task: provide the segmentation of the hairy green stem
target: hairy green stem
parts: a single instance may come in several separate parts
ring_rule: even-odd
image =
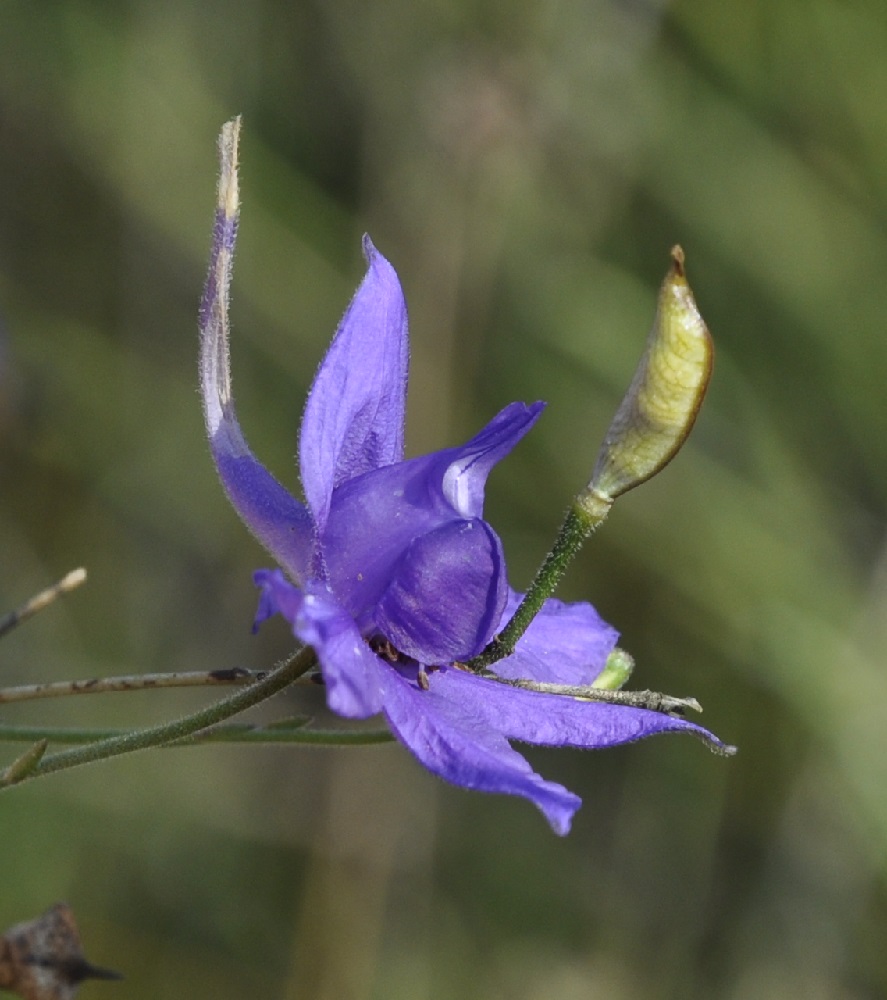
[[[391,742],[394,738],[389,729],[360,726],[352,728],[318,728],[310,724],[313,719],[299,719],[264,725],[253,725],[249,723],[232,723],[217,725],[159,747],[165,749],[211,743],[229,743],[241,745],[267,744],[271,743],[334,746],[368,745]],[[126,736],[131,732],[123,729],[102,729],[17,725],[0,726],[0,743],[37,743],[44,740],[57,744],[79,746]]]
[[[276,694],[316,664],[316,658],[313,648],[305,647],[277,666],[261,679],[229,696],[192,714],[164,724],[115,736],[72,749],[46,756],[20,780],[26,780],[143,749],[165,745],[183,739],[226,720]]]

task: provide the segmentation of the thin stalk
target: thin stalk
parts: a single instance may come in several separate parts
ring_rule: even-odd
[[[162,744],[158,749],[170,749],[185,746],[213,743],[228,743],[242,745],[273,744],[293,744],[335,746],[369,745],[390,742],[395,739],[388,728],[308,728],[312,719],[260,726],[244,723],[221,724],[173,742]],[[129,730],[108,728],[96,729],[56,727],[44,726],[0,726],[0,743],[38,743],[44,740],[57,744],[78,746],[123,737],[129,734]]]
[[[26,780],[120,755],[175,742],[223,721],[267,699],[282,690],[316,664],[316,657],[312,648],[305,647],[267,673],[263,678],[227,697],[194,713],[168,723],[107,738],[87,745],[45,756],[22,780]]]
[[[55,584],[32,597],[18,608],[0,617],[0,638],[4,635],[51,604],[60,596],[71,591],[86,581],[86,570],[81,567],[72,571]]]
[[[134,691],[163,688],[228,685],[243,685],[262,679],[267,673],[236,667],[209,671],[201,671],[124,675],[112,677],[44,683],[0,688],[0,704],[45,698],[79,695]]]
[[[684,716],[688,710],[702,712],[702,707],[696,699],[691,697],[676,697],[648,690],[636,691],[610,690],[590,685],[585,686],[538,682],[523,679],[513,680],[494,676],[495,680],[506,685],[538,693],[551,694],[602,703],[615,704],[660,712],[676,716]]]

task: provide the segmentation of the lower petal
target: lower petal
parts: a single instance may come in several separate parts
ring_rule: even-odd
[[[424,691],[393,668],[385,671],[384,690],[385,713],[395,734],[430,771],[459,786],[487,792],[519,795],[531,801],[542,811],[557,834],[565,835],[582,800],[566,789],[537,775],[524,758],[509,746],[509,738],[535,744],[595,748],[612,746],[668,731],[695,733],[723,746],[714,736],[695,724],[657,712],[521,690],[453,668],[445,668],[428,675],[430,690]]]
[[[484,792],[517,795],[529,799],[542,811],[556,833],[563,835],[569,832],[573,815],[581,804],[581,799],[560,785],[546,780],[536,773],[522,756],[510,747],[505,736],[482,719],[449,700],[436,695],[440,673],[431,674],[431,690],[425,691],[391,667],[385,671],[385,714],[394,733],[428,770],[455,785]]]
[[[552,598],[547,600],[517,644],[513,654],[493,664],[491,669],[504,678],[570,685],[590,685],[601,671],[618,638],[618,632],[604,621],[590,604],[585,602],[568,604]],[[523,596],[511,591],[506,609],[498,626],[500,630],[508,623]]]
[[[327,690],[327,703],[331,710],[344,717],[365,718],[378,713],[382,707],[381,681],[383,665],[362,638],[352,618],[341,607],[323,585],[311,582],[302,590],[291,585],[279,570],[262,570],[254,575],[255,582],[262,590],[257,618],[257,624],[274,613],[280,613],[291,625],[296,636],[316,651]]]
[[[721,748],[726,746],[706,729],[684,719],[653,710],[584,700],[559,694],[536,692],[518,688],[453,668],[435,671],[430,677],[431,689],[439,703],[446,704],[448,714],[462,713],[479,724],[499,730],[507,738],[537,745],[598,749],[635,741],[664,732],[683,732],[699,736]]]

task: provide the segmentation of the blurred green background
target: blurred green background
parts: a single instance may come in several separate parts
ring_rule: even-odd
[[[719,760],[690,739],[662,739],[602,753],[530,751],[535,766],[584,796],[571,836],[557,839],[530,804],[442,786],[395,745],[339,750],[206,748],[148,753],[33,782],[0,798],[0,925],[5,927],[65,898],[78,914],[89,958],[125,972],[126,984],[86,984],[83,998],[446,998],[879,997],[887,994],[887,724],[885,504],[887,497],[887,14],[877,0],[485,2],[385,0],[209,2],[0,1],[0,607],[9,608],[80,563],[90,570],[88,586],[1,642],[3,684],[145,671],[269,665],[292,645],[282,622],[252,638],[253,569],[268,562],[223,499],[205,446],[196,381],[196,315],[214,208],[217,133],[224,120],[243,112],[243,215],[234,289],[234,376],[241,417],[254,450],[291,486],[297,427],[307,386],[362,271],[358,237],[366,230],[399,270],[410,306],[413,349],[409,453],[460,442],[512,399],[549,401],[542,423],[491,479],[487,513],[504,538],[513,583],[526,585],[572,493],[587,479],[599,440],[639,357],[672,243],[684,245],[693,289],[718,345],[713,383],[690,445],[660,477],[623,499],[571,572],[559,596],[594,601],[638,660],[635,685],[699,697],[708,726],[741,749],[737,759]],[[199,706],[206,696],[188,692],[116,695],[5,707],[3,721],[115,725],[144,723]],[[281,714],[303,704],[294,694],[277,700]]]

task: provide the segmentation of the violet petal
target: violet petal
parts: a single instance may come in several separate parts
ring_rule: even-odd
[[[484,481],[493,465],[512,449],[540,415],[541,405],[528,406],[516,402],[505,408],[481,432],[465,444],[382,468],[348,481],[334,491],[327,527],[320,540],[332,589],[341,603],[353,613],[363,628],[371,622],[373,607],[388,586],[395,568],[416,537],[453,522],[482,516]]]
[[[581,804],[581,799],[557,783],[547,781],[537,774],[520,754],[511,748],[497,726],[490,726],[487,719],[472,715],[471,706],[461,708],[434,695],[438,673],[431,675],[432,690],[424,691],[392,668],[385,675],[384,712],[394,733],[429,771],[456,785],[484,792],[517,795],[529,799],[542,811],[557,834],[564,835],[569,832],[572,816]]]
[[[408,361],[407,310],[400,285],[394,269],[365,236],[364,249],[369,266],[365,276],[341,322],[332,343],[316,374],[303,416],[300,441],[301,480],[307,501],[320,532],[324,531],[333,490],[339,484],[371,470],[397,462],[402,459]]]
[[[603,668],[618,639],[618,632],[603,620],[592,606],[586,602],[568,604],[552,598],[546,601],[518,643],[512,655],[494,663],[491,669],[502,677],[568,685],[590,685]],[[511,590],[505,611],[497,627],[498,632],[508,623],[523,596]]]
[[[490,472],[496,463],[506,456],[537,421],[545,407],[545,402],[537,402],[529,405],[515,402],[505,407],[473,438],[460,448],[449,450],[452,456],[443,478],[443,491],[452,507],[464,517],[482,517],[485,484]]]
[[[430,689],[422,692],[417,685],[393,670],[396,681],[385,680],[385,712],[396,735],[428,769],[457,785],[478,790],[519,795],[531,800],[542,811],[557,834],[566,834],[581,800],[567,789],[542,779],[508,743],[509,738],[540,745],[598,748],[612,746],[668,731],[698,733],[723,746],[713,735],[693,723],[656,712],[521,690],[450,667],[428,674]]]
[[[224,160],[210,263],[199,314],[200,336],[200,379],[204,413],[211,451],[224,488],[233,506],[249,529],[274,558],[296,579],[302,578],[310,553],[313,531],[309,513],[265,468],[253,455],[245,441],[236,415],[231,389],[229,359],[228,286],[230,282],[237,219],[228,214],[222,193],[226,175]]]
[[[500,619],[507,595],[504,574],[504,555],[499,538],[483,520],[474,519],[452,521],[415,539],[393,571],[391,582],[378,602],[375,619],[378,629],[402,653],[427,665],[468,659],[481,651],[490,639]]]
[[[683,732],[700,734],[722,748],[724,744],[702,727],[685,719],[650,710],[619,705],[586,701],[561,695],[540,693],[517,688],[449,667],[431,674],[431,693],[438,703],[447,705],[447,714],[465,714],[479,724],[498,728],[507,738],[537,745],[574,747],[588,749],[604,748],[638,740],[663,732]]]
[[[314,649],[317,654],[327,691],[327,703],[331,710],[344,717],[365,718],[378,713],[382,708],[380,674],[385,666],[362,638],[351,616],[343,610],[324,586],[311,582],[304,591],[292,586],[279,570],[263,570],[254,574],[255,583],[262,589],[257,622],[277,611],[289,621],[296,636]]]

